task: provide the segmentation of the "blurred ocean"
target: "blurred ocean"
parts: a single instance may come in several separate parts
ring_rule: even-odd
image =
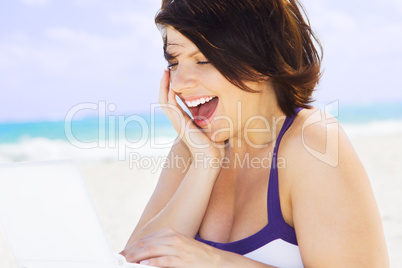
[[[149,114],[116,115],[111,115],[101,118],[87,118],[70,121],[14,122],[0,123],[0,162],[73,158],[81,161],[118,160],[123,160],[141,155],[157,155],[166,154],[173,143],[177,134],[164,114],[160,112],[151,117]],[[402,103],[381,103],[383,104],[351,105],[336,106],[334,111],[333,106],[329,110],[339,121],[349,135],[369,135],[402,133]]]

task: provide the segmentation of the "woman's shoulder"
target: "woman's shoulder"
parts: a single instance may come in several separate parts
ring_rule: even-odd
[[[292,221],[298,234],[298,242],[304,253],[303,260],[307,266],[312,266],[334,256],[338,259],[346,260],[350,263],[384,263],[386,259],[386,251],[379,214],[368,176],[353,147],[342,128],[336,119],[319,110],[311,109],[305,109],[296,117],[294,123],[286,133],[279,149],[279,155],[286,160],[286,168],[279,169],[279,176],[284,185],[288,186],[287,190],[289,194]]]
[[[295,119],[293,124],[289,129],[280,145],[278,157],[282,157],[285,161],[285,168],[279,170],[279,176],[284,183],[289,186],[288,190],[291,198],[294,202],[304,202],[309,200],[320,203],[324,206],[327,199],[334,195],[345,200],[357,200],[354,202],[359,203],[356,197],[364,196],[372,192],[368,176],[359,158],[347,136],[337,120],[329,115],[318,109],[303,109]],[[292,207],[296,205],[292,202]]]
[[[286,174],[290,174],[293,178],[295,174],[304,175],[316,173],[318,174],[329,173],[335,174],[349,167],[352,162],[357,166],[362,166],[354,150],[352,145],[342,127],[334,117],[324,111],[317,109],[302,109],[295,118],[292,125],[285,134],[281,143],[279,151],[279,156],[285,159],[286,167]]]

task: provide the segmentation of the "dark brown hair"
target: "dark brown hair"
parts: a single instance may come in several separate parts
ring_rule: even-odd
[[[321,55],[317,51],[314,40],[321,50],[321,45],[311,29],[308,19],[303,19],[304,9],[297,0],[163,0],[161,10],[156,14],[155,23],[162,29],[170,25],[193,42],[204,55],[217,69],[225,78],[235,85],[246,91],[255,92],[243,83],[243,81],[261,81],[261,75],[270,77],[273,84],[278,103],[282,111],[288,116],[294,114],[297,107],[309,108],[313,91],[320,78]],[[166,54],[166,35],[164,50]]]

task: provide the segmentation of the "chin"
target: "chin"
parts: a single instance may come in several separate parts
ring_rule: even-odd
[[[206,136],[213,142],[218,143],[224,142],[230,138],[230,136],[228,131],[224,131],[214,130],[216,131],[205,132]]]

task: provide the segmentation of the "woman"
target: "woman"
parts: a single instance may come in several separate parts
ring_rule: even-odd
[[[300,4],[295,0],[164,0],[155,21],[163,33],[165,55],[170,69],[164,72],[160,89],[160,101],[179,136],[169,155],[169,161],[162,172],[157,186],[123,253],[128,261],[164,267],[389,267],[385,242],[380,217],[367,175],[345,134],[336,121],[309,106],[312,93],[320,77],[320,56],[313,44],[318,43],[300,11]],[[177,95],[190,110],[191,118],[176,102]]]

